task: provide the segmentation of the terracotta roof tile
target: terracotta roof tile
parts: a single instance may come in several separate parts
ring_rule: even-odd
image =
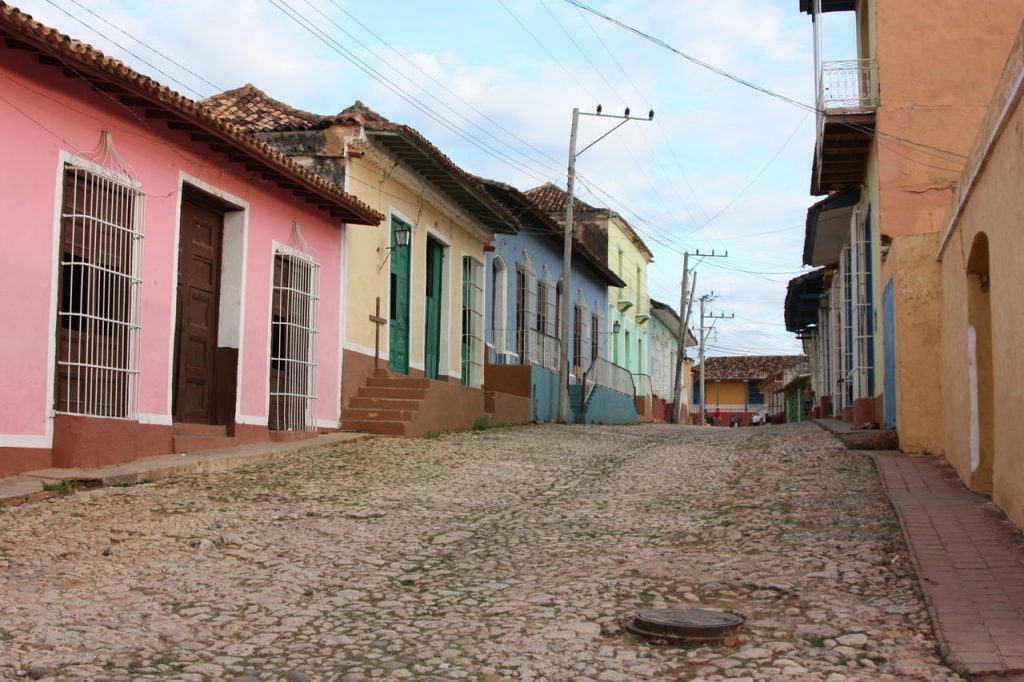
[[[526,191],[525,194],[552,216],[564,223],[565,203],[569,193],[550,182]],[[637,247],[651,256],[652,252],[632,226],[619,214],[611,209],[594,207],[582,201],[577,196],[573,198],[574,211],[591,214],[601,214],[609,218],[614,217],[618,219],[625,229],[626,234]],[[593,220],[591,215],[579,219],[574,215],[574,223],[578,225],[585,220]]]
[[[0,0],[0,33],[6,33],[27,46],[55,59],[90,83],[114,84],[126,94],[146,102],[146,107],[165,111],[224,141],[288,182],[302,186],[339,211],[344,221],[372,225],[379,224],[383,216],[333,183],[326,181],[254,137],[241,127],[217,117],[210,109],[135,71],[116,59],[107,56],[86,43],[71,38],[37,21],[30,16]]]
[[[201,102],[218,118],[232,123],[250,132],[265,132],[289,130],[307,130],[325,127],[333,122],[334,118],[311,113],[297,109],[270,97],[263,91],[251,84],[247,84],[242,87],[216,94]]]
[[[568,193],[550,182],[528,190],[523,193],[543,210],[549,213],[564,213]],[[574,197],[574,211],[596,212],[607,209],[599,209],[584,202],[577,197]]]
[[[806,359],[805,355],[766,355],[764,356],[737,356],[711,357],[705,359],[705,380],[728,380],[763,379]],[[700,366],[694,366],[694,376],[698,376]]]

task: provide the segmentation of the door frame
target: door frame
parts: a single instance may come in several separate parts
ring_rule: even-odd
[[[387,252],[387,258],[386,262],[388,273],[385,279],[388,298],[388,308],[387,313],[389,321],[387,338],[388,370],[407,375],[413,366],[411,355],[412,323],[412,302],[414,266],[415,240],[415,223],[409,218],[392,208],[389,213],[388,225],[386,234]],[[392,290],[391,289],[391,274],[392,262],[396,248],[394,244],[394,224],[396,220],[405,224],[410,228],[409,244],[406,248],[408,256],[407,281],[408,289],[406,319],[406,361],[404,371],[394,367],[394,355],[391,342],[394,325],[390,324]]]
[[[424,339],[423,343],[424,357],[424,377],[438,379],[443,375],[441,371],[441,358],[443,351],[441,342],[443,337],[443,310],[446,291],[444,274],[447,259],[446,254],[446,246],[429,233],[425,242],[424,291]],[[436,339],[437,366],[435,375],[431,376],[430,366],[427,351],[430,340],[431,330],[429,329],[430,315],[427,299],[429,294],[430,284],[427,278],[431,272],[431,248],[435,248],[440,254],[439,270],[436,274],[438,281],[438,299]]]
[[[269,392],[263,401],[265,414],[260,416],[244,416],[241,407],[242,389],[241,360],[244,349],[244,330],[247,289],[249,220],[250,204],[244,199],[182,171],[178,178],[178,200],[175,206],[175,226],[172,251],[171,270],[173,282],[170,286],[170,309],[176,313],[169,319],[166,403],[166,423],[173,423],[173,401],[176,381],[174,360],[177,323],[177,280],[181,226],[182,201],[188,191],[198,194],[219,207],[223,214],[222,227],[221,261],[217,348],[234,351],[235,367],[235,380],[230,388],[234,396],[233,415],[219,415],[218,423],[228,425],[228,434],[233,435],[235,423],[264,424],[269,413]]]

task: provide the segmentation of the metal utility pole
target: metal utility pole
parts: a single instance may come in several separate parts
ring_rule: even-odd
[[[680,423],[682,418],[682,409],[683,383],[682,376],[683,360],[685,353],[686,336],[690,321],[694,294],[696,287],[696,272],[694,272],[692,286],[689,281],[689,257],[693,255],[701,259],[712,257],[728,257],[728,250],[723,254],[716,254],[714,250],[710,253],[701,253],[699,249],[695,253],[684,252],[684,259],[680,306],[679,346],[676,359],[676,364],[674,388],[674,412],[673,419],[674,423]]]
[[[569,342],[570,321],[569,316],[571,258],[574,221],[573,214],[574,198],[575,163],[577,157],[630,120],[653,121],[654,111],[650,110],[647,118],[631,117],[629,107],[625,108],[624,116],[602,115],[602,108],[599,104],[595,113],[581,112],[578,107],[573,109],[572,118],[567,178],[567,192],[565,216],[562,279],[562,295],[560,309],[561,322],[560,357],[560,384],[558,406],[558,419],[562,424],[568,421]],[[576,152],[578,123],[580,115],[614,119],[620,119],[619,123],[578,152]]]
[[[707,303],[715,299],[714,292],[711,292],[700,297],[700,312],[701,316],[699,352],[700,370],[700,426],[705,425],[706,405],[705,362],[705,343],[708,335],[719,319],[731,319],[736,316],[733,314],[727,316],[723,314],[714,315],[705,313],[705,307]],[[715,321],[709,326],[705,325],[705,319],[711,319]]]

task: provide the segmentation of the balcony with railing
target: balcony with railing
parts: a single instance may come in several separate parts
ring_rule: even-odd
[[[498,365],[532,365],[542,367],[556,372],[559,370],[560,346],[559,339],[534,329],[529,329],[512,332],[516,342],[508,349],[502,352],[497,351],[494,346],[488,344],[488,363]]]
[[[878,106],[877,70],[875,59],[854,59],[852,60],[826,61],[822,64],[819,87],[819,109],[828,113],[853,111],[862,112],[871,112]]]
[[[859,185],[863,182],[875,127],[875,111],[879,104],[877,66],[872,58],[822,62],[818,80],[819,86],[816,100],[817,118],[817,135],[812,182],[812,194],[823,194]]]
[[[604,358],[594,358],[589,368],[583,376],[584,390],[584,403],[595,387],[599,386],[631,396],[635,396],[635,387],[632,374],[627,369]]]

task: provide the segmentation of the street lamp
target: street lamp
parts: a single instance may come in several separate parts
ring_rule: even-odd
[[[568,411],[569,349],[569,301],[571,294],[570,284],[571,250],[573,230],[573,217],[575,166],[576,158],[630,120],[645,121],[653,121],[654,111],[650,110],[646,118],[630,116],[630,108],[626,108],[622,116],[604,114],[602,107],[599,103],[595,113],[581,112],[578,107],[573,109],[572,118],[567,179],[567,196],[565,212],[562,282],[563,295],[561,302],[561,340],[560,385],[558,407],[558,420],[563,423],[567,422]],[[620,120],[620,122],[578,152],[576,151],[578,124],[580,115]]]

